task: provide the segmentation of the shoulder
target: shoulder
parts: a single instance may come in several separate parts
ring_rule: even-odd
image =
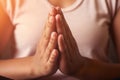
[[[0,0],[0,6],[6,13],[6,15],[7,13],[10,18],[12,21],[12,17],[13,18],[16,11],[18,7],[22,5],[26,0]]]
[[[16,1],[18,0],[0,0],[0,6],[7,11],[7,10],[12,9],[16,8],[15,7]]]
[[[12,26],[11,16],[11,12],[12,13],[11,9],[13,9],[11,5],[12,1],[16,1],[14,0],[0,0],[0,27],[2,30],[2,27],[11,26],[12,28],[13,24]],[[11,2],[11,3],[10,4],[10,2]]]
[[[99,10],[103,9],[102,10],[108,11],[108,12],[112,17],[115,16],[120,7],[120,0],[89,0],[92,2],[93,1],[96,6],[97,9]]]
[[[115,16],[118,12],[118,11],[120,8],[120,0],[106,0],[106,2],[108,6],[108,8],[112,16]]]

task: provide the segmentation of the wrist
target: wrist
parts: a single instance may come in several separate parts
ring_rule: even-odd
[[[26,74],[28,75],[28,79],[33,79],[39,77],[39,76],[36,72],[36,68],[34,64],[34,56],[30,56],[29,58],[28,56],[28,65],[27,63],[28,67],[28,70]],[[23,64],[23,66],[24,66],[24,65]]]
[[[79,61],[79,66],[73,76],[81,79],[85,79],[84,78],[89,71],[88,72],[89,68],[88,70],[89,66],[88,64],[90,64],[89,59],[84,57],[81,57]]]
[[[39,58],[35,55],[30,59],[32,60],[30,68],[30,76],[32,76],[32,78],[40,78],[44,77],[49,76],[46,72],[46,68],[44,67],[42,66],[44,65],[40,65],[40,60],[39,62],[37,58]]]
[[[33,57],[32,55],[30,67],[30,71],[29,76],[30,74],[31,78],[36,78],[44,76],[43,75],[40,71],[40,69],[39,71],[40,65],[38,68],[36,61],[36,55],[34,55]],[[37,60],[37,62],[38,62],[38,61]]]

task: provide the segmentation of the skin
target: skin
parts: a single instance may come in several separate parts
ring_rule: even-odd
[[[62,8],[68,7],[69,6],[76,1],[74,0],[48,0],[52,5],[61,7]]]
[[[116,50],[118,54],[117,54],[120,62],[120,30],[119,32],[120,28],[120,9],[117,14],[113,20],[113,26],[111,30],[113,31],[111,31],[113,39],[115,44]]]
[[[57,41],[58,35],[55,31],[55,24],[56,26],[55,22],[54,13],[53,14],[54,10],[53,8],[52,10],[48,16],[48,20],[46,22],[45,27],[43,31],[43,33],[38,44],[37,49],[36,47],[36,52],[34,56],[22,58],[16,59],[0,60],[0,75],[6,77],[13,79],[30,79],[40,77],[45,77],[51,75],[56,72],[56,71],[58,68],[58,58],[59,54],[57,48],[56,50],[57,46]],[[4,34],[2,33],[0,33],[0,34]],[[1,41],[0,43],[2,43]]]
[[[83,62],[82,58],[79,52],[77,44],[69,28],[68,24],[67,24],[65,19],[63,15],[61,10],[59,9],[61,8],[57,8],[57,10],[59,14],[57,14],[55,18],[56,18],[56,25],[57,31],[59,35],[58,38],[58,42],[59,50],[61,55],[60,62],[60,66],[59,66],[61,71],[64,73],[69,74],[75,74],[73,73],[77,71],[77,68],[82,67],[81,65],[84,64],[81,62]]]
[[[58,59],[57,61],[58,57],[58,50],[56,49],[57,47],[57,36],[58,36],[56,32],[52,32],[55,31],[55,25],[56,27],[55,21],[54,14],[50,14],[48,18],[48,21],[45,27],[45,30],[44,30],[40,41],[37,48],[36,53],[34,58],[33,67],[36,67],[34,71],[37,71],[34,73],[38,74],[41,73],[43,77],[44,76],[49,75],[55,73],[58,67],[58,61],[57,63]],[[45,66],[40,68],[39,68],[40,66]],[[42,62],[39,62],[40,61]]]
[[[2,23],[0,24],[0,53],[5,47],[6,44],[9,40],[14,29],[14,28],[7,14],[6,14],[4,10],[1,8],[1,5],[0,5],[0,18],[1,18],[0,23]],[[3,26],[3,25],[5,25]],[[6,24],[7,23],[7,24]],[[5,26],[5,27],[4,27]]]
[[[57,10],[58,14],[56,14],[56,26],[58,34],[59,34],[58,39],[58,46],[60,53],[61,57],[60,58],[60,64],[59,69],[64,73],[68,75],[71,75],[80,79],[85,80],[112,80],[120,77],[120,64],[104,63],[103,62],[90,59],[83,57],[80,55],[78,55],[79,51],[78,53],[78,48],[69,28],[69,26],[66,22],[64,16],[58,7]],[[118,11],[117,15],[114,17],[113,22],[113,26],[111,28],[114,42],[116,46],[117,54],[118,52],[118,58],[120,55],[119,55],[120,53],[120,48],[119,50],[120,44],[120,30],[119,32],[120,25],[119,20],[120,22],[120,11]],[[53,0],[57,2],[59,0]],[[62,4],[65,4],[63,3],[62,2],[61,0],[61,3]],[[77,64],[75,63],[78,62]],[[61,5],[60,7],[62,7]]]
[[[24,58],[7,60],[0,60],[0,75],[3,76],[13,79],[28,79],[40,77],[46,77],[51,75],[56,72],[56,71],[58,68],[64,73],[71,76],[76,77],[82,80],[112,80],[112,79],[120,77],[120,64],[115,64],[105,63],[98,61],[90,59],[83,57],[79,54],[78,48],[76,44],[76,42],[69,28],[69,26],[66,22],[63,14],[59,8],[55,8],[57,9],[52,9],[52,10],[49,15],[44,28],[43,33],[37,47],[36,52],[34,56]],[[114,39],[116,46],[117,51],[119,54],[120,37],[120,33],[119,29],[120,25],[119,21],[120,17],[120,10],[115,17],[113,21],[113,27],[112,27]],[[60,57],[60,59],[58,62],[58,57]],[[0,26],[0,29],[4,29]],[[3,32],[0,32],[0,34],[3,34]],[[1,41],[0,43],[2,43],[2,39]],[[67,30],[67,34],[66,32]],[[57,46],[58,44],[58,48]]]
[[[80,79],[85,80],[112,80],[120,77],[120,64],[104,63],[103,62],[90,59],[83,57],[79,54],[77,53],[79,53],[78,48],[74,39],[69,28],[69,27],[66,22],[64,16],[60,10],[60,9],[57,8],[58,12],[58,14],[56,14],[56,24],[58,35],[59,33],[58,40],[58,44],[61,56],[60,65],[59,67],[62,72],[68,75],[71,75]],[[115,41],[118,52],[119,54],[120,37],[120,33],[119,29],[120,25],[119,20],[120,22],[120,10],[115,17],[113,21],[113,25],[112,29],[114,33],[113,34],[115,37],[114,41]]]

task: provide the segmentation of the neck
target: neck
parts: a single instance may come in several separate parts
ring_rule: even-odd
[[[69,6],[75,2],[77,0],[48,0],[52,5],[61,7],[62,8],[68,7]]]

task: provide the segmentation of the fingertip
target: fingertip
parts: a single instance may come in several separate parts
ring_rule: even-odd
[[[58,13],[57,12],[56,8],[52,7],[49,14],[52,16],[54,16]]]
[[[64,27],[61,15],[59,14],[58,13],[55,17],[56,21],[56,29],[58,33],[59,34],[63,33],[63,27]]]
[[[52,32],[51,35],[51,37],[57,37],[57,33],[56,32]]]
[[[58,58],[58,54],[59,54],[57,49],[54,49],[52,53],[52,56],[57,59]]]
[[[58,38],[61,40],[64,40],[63,34],[59,34]]]
[[[62,34],[59,34],[58,39],[58,44],[61,48],[61,44],[63,44],[63,39],[64,41],[63,36]],[[60,50],[61,50],[61,49],[60,48]]]
[[[58,47],[61,53],[62,52],[63,53],[65,49],[65,43],[64,38],[62,34],[61,33],[58,37]]]
[[[58,6],[57,5],[56,9],[60,15],[61,14],[62,14],[61,8]]]
[[[59,14],[58,13],[55,17],[57,21],[60,20],[58,21],[62,21],[61,15]]]
[[[60,10],[60,7],[58,6],[54,7],[57,9],[55,10]]]
[[[58,51],[59,50],[55,49],[52,51],[52,55],[57,56],[58,56]]]

